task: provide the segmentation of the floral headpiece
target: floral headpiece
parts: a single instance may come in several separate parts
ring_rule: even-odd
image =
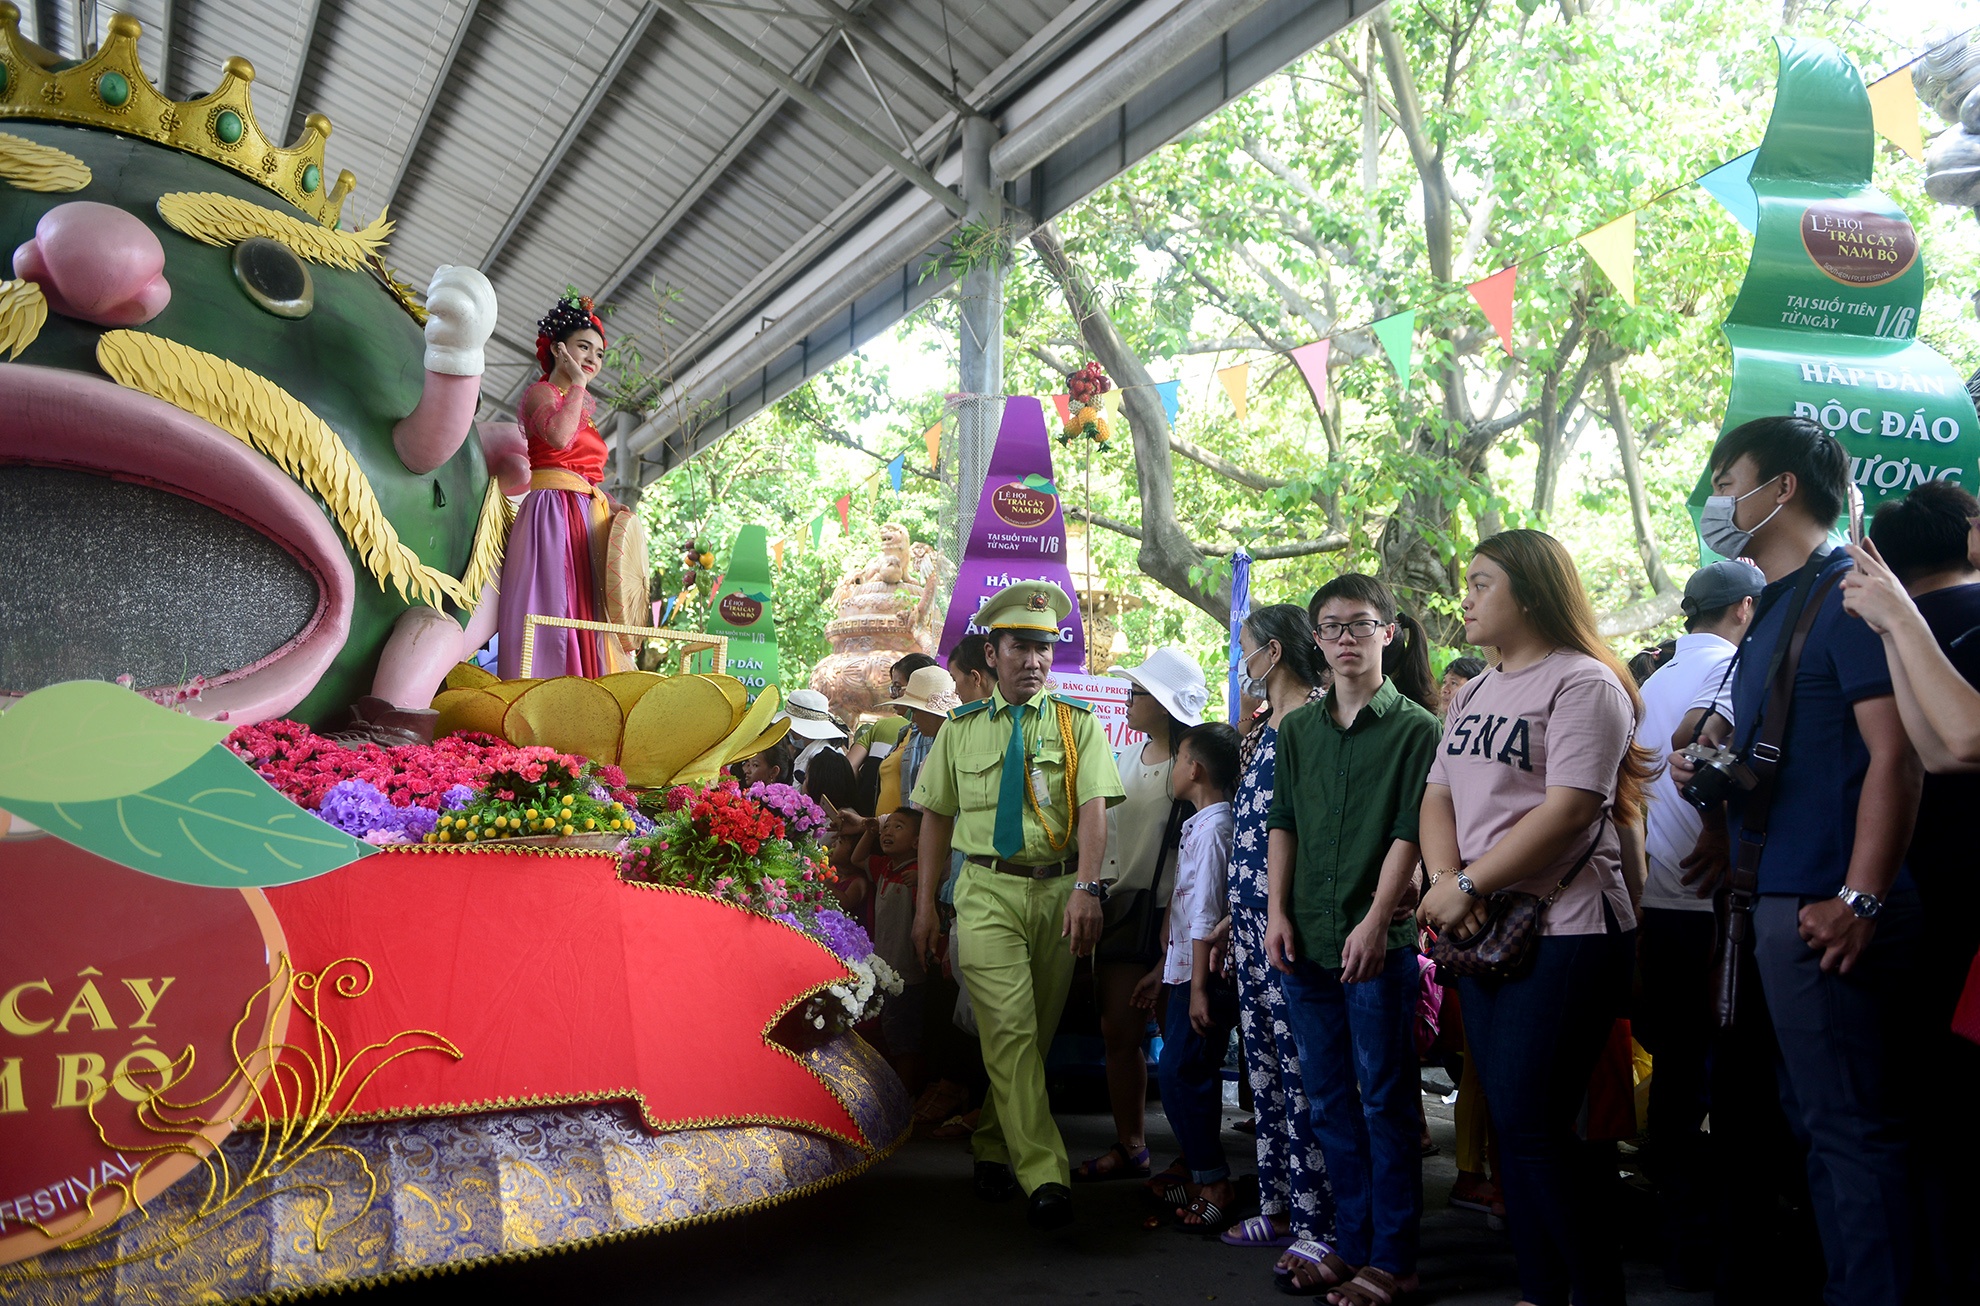
[[[580,295],[574,288],[567,288],[565,293],[551,310],[539,321],[535,345],[535,353],[544,377],[548,377],[553,369],[553,346],[580,330],[588,328],[596,331],[603,340],[607,338],[603,323],[595,311],[592,298]]]

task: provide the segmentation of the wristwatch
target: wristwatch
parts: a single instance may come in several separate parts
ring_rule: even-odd
[[[1881,910],[1883,904],[1881,899],[1875,895],[1853,889],[1845,885],[1837,893],[1837,898],[1847,904],[1858,919],[1874,919]]]
[[[1101,903],[1106,902],[1109,893],[1107,885],[1104,881],[1095,880],[1093,881],[1076,881],[1073,887],[1078,891],[1083,891],[1091,894]]]
[[[1470,877],[1463,871],[1458,871],[1455,876],[1456,884],[1461,892],[1474,899],[1480,897]]]

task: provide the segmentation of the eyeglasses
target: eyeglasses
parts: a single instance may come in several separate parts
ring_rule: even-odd
[[[1358,619],[1346,623],[1330,622],[1320,623],[1317,628],[1318,637],[1324,641],[1335,641],[1347,634],[1356,640],[1369,638],[1377,629],[1388,623],[1372,619]]]
[[[1137,688],[1130,688],[1129,693],[1130,698],[1140,698],[1153,697],[1147,690]]]

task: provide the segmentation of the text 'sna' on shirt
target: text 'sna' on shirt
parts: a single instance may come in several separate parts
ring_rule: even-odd
[[[1468,864],[1483,856],[1555,787],[1577,788],[1602,795],[1604,814],[1612,810],[1617,774],[1636,725],[1634,705],[1618,678],[1604,663],[1573,650],[1559,649],[1532,665],[1510,674],[1495,666],[1468,684],[1452,706],[1427,781],[1450,788],[1461,858]],[[1541,919],[1543,935],[1599,934],[1607,931],[1601,904],[1606,899],[1620,927],[1633,928],[1635,920],[1620,870],[1620,839],[1613,822],[1598,821],[1568,839],[1551,863],[1505,889],[1546,897],[1595,841],[1591,859]]]
[[[1298,841],[1292,880],[1292,921],[1300,954],[1327,968],[1340,968],[1342,945],[1370,910],[1384,860],[1393,841],[1418,841],[1418,816],[1426,780],[1441,732],[1435,716],[1402,695],[1387,678],[1348,728],[1338,725],[1330,699],[1303,706],[1283,719],[1277,746],[1276,777],[1267,829],[1290,831]],[[1389,926],[1385,948],[1404,947],[1414,943],[1414,926],[1406,920]]]

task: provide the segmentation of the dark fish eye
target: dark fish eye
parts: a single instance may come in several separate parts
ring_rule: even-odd
[[[264,237],[250,237],[235,245],[232,262],[235,278],[249,298],[264,310],[276,316],[293,319],[305,318],[314,307],[313,282],[308,269],[297,255],[281,242]]]

